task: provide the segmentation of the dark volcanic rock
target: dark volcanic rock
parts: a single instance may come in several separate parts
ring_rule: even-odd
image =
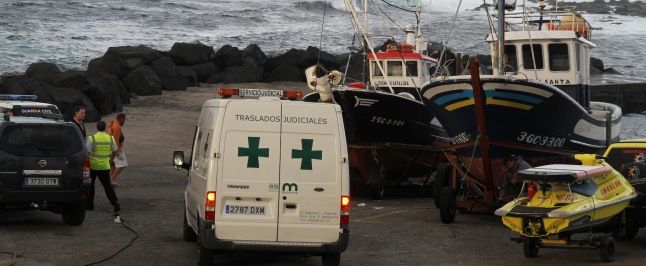
[[[49,90],[54,100],[61,111],[66,120],[72,120],[74,113],[74,108],[77,106],[84,106],[86,109],[86,115],[85,122],[95,122],[100,120],[101,116],[100,112],[96,110],[91,99],[82,92],[76,89],[62,88],[56,88],[52,87]]]
[[[341,66],[339,70],[344,73],[346,73],[346,66],[350,67],[347,71],[346,82],[362,81],[364,73],[363,68],[363,55],[360,53],[351,53],[353,54],[345,54],[337,56],[337,62],[341,62]],[[349,66],[347,63],[349,55],[350,55],[350,61]]]
[[[184,76],[187,80],[189,84],[189,86],[196,86],[198,83],[197,75],[193,69],[189,66],[180,66],[176,67],[178,68],[182,76]]]
[[[222,72],[214,74],[206,80],[206,83],[210,84],[214,84],[225,83],[227,79],[227,75],[225,72]]]
[[[224,45],[216,52],[214,60],[216,64],[223,68],[228,67],[235,66],[239,66],[243,64],[243,60],[242,53],[238,48],[230,45]]]
[[[246,64],[242,66],[236,66],[227,68],[224,72],[226,75],[225,83],[250,83],[257,82],[261,81],[263,76],[264,70],[263,68],[254,64]]]
[[[275,68],[268,76],[264,81],[269,82],[280,81],[284,81],[305,82],[305,75],[303,71],[299,67],[292,65],[283,65]]]
[[[164,90],[169,90],[173,91],[184,90],[189,86],[189,81],[175,65],[172,59],[168,57],[162,57],[152,62],[151,67],[155,72],[161,81],[161,84]]]
[[[206,62],[210,61],[213,57],[213,47],[209,46],[199,43],[178,43],[180,42],[174,44],[169,52],[175,62],[179,65],[192,65]]]
[[[604,69],[604,64],[602,60],[597,58],[591,57],[590,58],[590,72],[592,75],[599,74],[603,73]]]
[[[156,50],[145,46],[122,46],[120,47],[110,47],[102,57],[96,58],[90,61],[88,65],[88,71],[96,72],[100,72],[112,74],[122,78],[134,69],[143,65],[149,64],[154,60],[160,57],[160,53]]]
[[[282,66],[298,66],[303,56],[304,52],[303,50],[295,49],[291,49],[284,53],[275,57],[267,59],[265,65],[265,72],[273,72],[277,67]]]
[[[258,45],[254,44],[250,44],[245,48],[243,50],[243,55],[244,53],[246,57],[252,58],[256,63],[260,64],[264,63],[267,58],[266,54],[264,53]]]
[[[43,62],[39,62],[37,63],[33,63],[26,69],[25,75],[30,78],[38,80],[47,82],[51,82],[57,75],[61,73],[61,71],[56,64]]]
[[[212,62],[207,62],[205,63],[189,66],[195,73],[199,82],[204,82],[211,76],[216,73],[220,71],[220,67]]]
[[[133,69],[137,67],[143,63],[143,60],[139,59],[132,59],[128,61],[118,57],[110,56],[104,56],[90,60],[88,66],[88,71],[106,73],[118,76],[119,77],[123,77]]]
[[[26,77],[27,76],[18,76],[10,79],[4,79],[2,83],[0,83],[0,93],[13,94],[23,94],[34,95],[38,96],[38,101],[47,103],[56,104],[49,90],[54,87],[42,81]]]
[[[151,67],[147,66],[142,66],[135,69],[126,75],[123,80],[127,87],[130,93],[134,93],[141,96],[156,95],[160,95],[162,88],[161,81]]]
[[[67,70],[57,75],[53,80],[53,85],[57,87],[69,88],[74,89],[80,90],[84,90],[87,84],[86,73],[85,71],[77,70]]]
[[[117,57],[123,59],[127,65],[134,68],[142,64],[149,64],[156,59],[160,57],[159,51],[153,49],[146,46],[141,45],[139,46],[131,46],[109,47],[104,56],[107,57]]]
[[[87,108],[86,121],[91,122],[96,121],[100,118],[100,114],[96,111],[92,102],[84,93],[77,89],[57,88],[50,85],[42,81],[33,79],[26,77],[15,77],[10,79],[4,79],[0,84],[0,93],[19,94],[26,94],[38,96],[37,102],[42,102],[55,104],[59,107],[66,118],[72,118],[74,106],[82,105]]]
[[[120,80],[116,76],[105,73],[95,72],[87,72],[87,77],[88,85],[86,91],[86,93],[100,113],[104,115],[114,112],[119,112],[123,109],[122,105],[125,103],[129,103],[128,91]]]

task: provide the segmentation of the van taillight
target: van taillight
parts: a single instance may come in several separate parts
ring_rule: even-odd
[[[340,223],[343,227],[349,225],[350,203],[351,205],[350,196],[346,195],[342,195],[344,196],[341,196],[341,210]]]
[[[210,191],[211,192],[207,192],[206,197],[205,209],[204,218],[206,221],[214,221],[215,215],[216,196],[216,192]]]
[[[82,179],[83,183],[91,183],[90,172],[90,165],[89,158],[86,158],[83,162],[83,166]]]

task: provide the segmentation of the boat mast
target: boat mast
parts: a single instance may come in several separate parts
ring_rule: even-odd
[[[394,93],[394,91],[384,69],[379,61],[377,56],[371,43],[368,37],[367,29],[363,28],[360,23],[360,19],[357,13],[351,0],[345,0],[346,7],[350,12],[355,23],[365,43],[365,47],[367,47],[377,63],[377,66],[383,74],[384,79],[391,93]],[[364,0],[366,4],[365,6],[367,7],[367,0]]]
[[[498,55],[497,66],[499,75],[505,75],[504,64],[504,34],[505,28],[504,30],[505,24],[505,0],[498,0],[498,35],[497,33],[498,41]]]

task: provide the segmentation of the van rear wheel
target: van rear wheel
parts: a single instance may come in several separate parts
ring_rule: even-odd
[[[193,229],[190,226],[187,221],[186,208],[184,211],[183,228],[182,237],[184,241],[189,242],[195,242],[197,239],[197,235]]]
[[[340,253],[327,253],[322,255],[322,262],[323,266],[336,266],[340,265]]]

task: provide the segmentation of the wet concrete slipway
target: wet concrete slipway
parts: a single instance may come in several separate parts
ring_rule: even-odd
[[[186,171],[175,171],[171,164],[172,150],[190,150],[196,121],[203,101],[216,96],[212,88],[200,88],[182,92],[166,92],[161,96],[154,96],[137,99],[125,109],[128,117],[125,127],[127,153],[130,165],[123,173],[121,184],[117,191],[122,207],[122,219],[137,232],[138,238],[125,250],[101,265],[196,265],[196,244],[181,241],[181,233],[184,187],[186,183]],[[353,196],[351,219],[351,235],[349,248],[342,256],[342,265],[577,265],[600,264],[596,250],[541,250],[537,259],[524,259],[521,245],[508,240],[514,235],[501,224],[500,220],[492,215],[458,215],[455,224],[445,225],[440,222],[439,213],[430,197],[411,197],[393,196],[384,200],[376,201]],[[0,251],[17,253],[16,265],[85,265],[105,258],[124,247],[135,235],[112,220],[111,208],[99,185],[94,211],[88,213],[85,223],[77,227],[63,225],[59,215],[37,211],[0,213]],[[264,253],[246,253],[216,256],[215,265],[321,265],[320,258]],[[646,261],[646,233],[642,232],[633,241],[617,243],[616,265],[644,265]]]

